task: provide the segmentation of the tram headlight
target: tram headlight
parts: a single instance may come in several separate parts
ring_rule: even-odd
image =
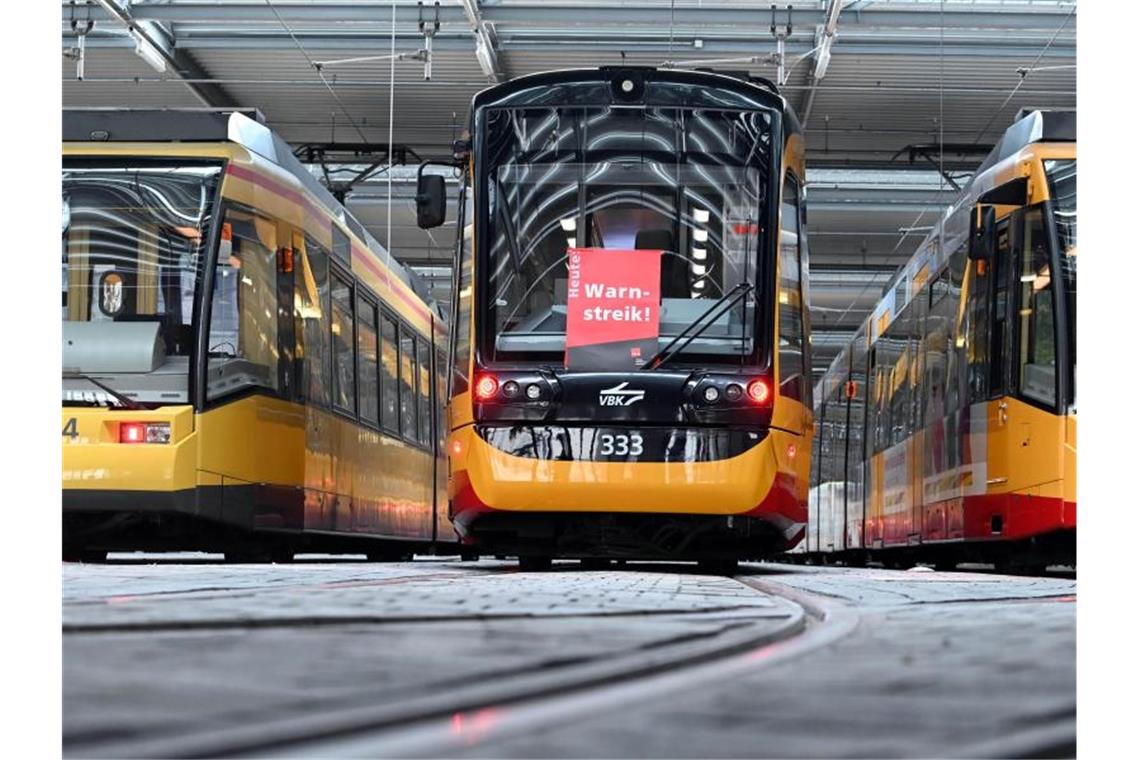
[[[743,397],[744,391],[740,384],[732,383],[725,388],[725,397],[730,402],[737,402]]]
[[[533,400],[539,399],[542,393],[541,387],[537,384],[530,384],[526,389],[526,395],[528,399]]]
[[[716,403],[720,396],[720,391],[714,386],[709,386],[704,390],[703,396],[706,403]]]
[[[515,380],[509,380],[502,385],[502,392],[505,397],[510,398],[516,397],[520,391],[520,386]]]

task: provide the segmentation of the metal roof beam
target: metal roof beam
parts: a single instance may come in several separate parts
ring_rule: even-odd
[[[109,19],[124,26],[130,35],[123,41],[130,46],[141,44],[149,46],[175,75],[203,105],[213,108],[237,106],[236,102],[220,85],[199,83],[186,80],[206,79],[209,75],[188,52],[176,49],[174,36],[169,30],[154,20],[138,19],[133,16],[129,5],[124,5],[118,0],[97,0],[99,9],[103,11]]]
[[[687,26],[703,29],[715,25],[768,28],[771,14],[767,2],[748,7],[737,5],[707,5],[670,9],[667,5],[635,6],[600,3],[534,2],[530,4],[487,4],[477,9],[484,24],[557,24],[595,27],[603,25],[668,25],[672,16],[675,29]],[[247,0],[222,3],[206,2],[170,2],[166,0],[137,0],[131,4],[131,12],[136,19],[178,23],[187,22],[277,22],[277,13],[285,22],[372,23],[390,18],[391,0],[367,2],[275,3],[271,9],[263,0]],[[861,9],[843,8],[838,21],[846,28],[868,28],[878,26],[897,28],[925,28],[968,29],[1025,29],[1029,24],[1052,31],[1071,10],[1071,6],[1031,6],[1024,10],[948,7],[940,14],[938,9],[873,6]],[[466,0],[461,0],[462,6],[440,5],[440,24],[471,22]],[[791,9],[793,26],[814,28],[821,20],[820,10],[800,7]],[[397,5],[397,23],[418,24],[419,18],[417,5],[410,3]]]
[[[484,74],[492,82],[502,82],[507,78],[498,56],[497,45],[493,27],[483,18],[479,0],[459,0],[468,20],[475,43],[475,54],[478,62]]]
[[[810,79],[810,85],[804,100],[804,105],[801,111],[801,124],[805,129],[809,121],[816,94],[818,84],[824,77],[831,58],[831,48],[836,36],[838,22],[843,0],[829,0],[825,22],[817,35],[817,48],[814,58],[814,64]]]

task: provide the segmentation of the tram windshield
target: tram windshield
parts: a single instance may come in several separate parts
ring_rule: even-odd
[[[719,299],[745,283],[756,286],[759,253],[767,225],[772,152],[770,115],[763,111],[604,106],[489,109],[486,125],[487,187],[485,208],[489,245],[483,247],[487,310],[483,341],[490,360],[560,364],[566,342],[568,265],[570,247],[598,248],[615,258],[632,249],[661,250],[659,347],[664,347]],[[714,320],[677,357],[677,362],[743,364],[758,355],[755,308],[757,288]]]
[[[1052,202],[1053,221],[1057,236],[1060,268],[1068,317],[1067,330],[1070,358],[1070,389],[1075,389],[1075,369],[1077,349],[1076,338],[1076,319],[1077,313],[1076,292],[1077,212],[1077,167],[1075,159],[1061,160],[1046,160],[1044,164]],[[1075,390],[1068,401],[1075,405]]]
[[[116,341],[114,322],[157,322],[167,357],[191,355],[193,306],[220,165],[191,166],[154,163],[130,165],[89,164],[65,165],[62,178],[62,321],[107,324],[107,340]]]

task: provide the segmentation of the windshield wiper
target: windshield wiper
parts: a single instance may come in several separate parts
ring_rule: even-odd
[[[748,282],[741,282],[724,294],[703,313],[689,324],[668,344],[647,361],[642,370],[656,370],[676,354],[683,350],[736,304],[743,297],[754,290],[754,286]],[[691,330],[703,322],[706,323],[690,335],[681,345],[674,347]],[[715,311],[717,313],[705,322],[705,320]]]
[[[119,392],[107,385],[85,374],[79,373],[65,373],[62,379],[69,380],[83,380],[89,382],[105,392],[126,408],[134,410],[145,409],[142,405]]]

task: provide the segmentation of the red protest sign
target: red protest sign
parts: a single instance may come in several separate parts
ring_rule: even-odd
[[[659,333],[661,251],[589,248],[570,248],[568,257],[569,273],[567,291],[567,328],[565,366],[572,369],[617,370],[639,367],[656,352]]]

